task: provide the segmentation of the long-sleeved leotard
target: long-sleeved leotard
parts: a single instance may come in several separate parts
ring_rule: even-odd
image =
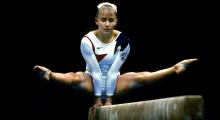
[[[97,38],[93,32],[90,32],[84,36],[81,41],[81,45],[80,47],[82,55],[84,58],[86,62],[86,70],[85,72],[89,74],[92,77],[94,86],[94,95],[96,96],[100,96],[104,99],[106,98],[106,94],[108,96],[112,96],[114,93],[117,78],[120,73],[119,71],[123,63],[124,63],[128,56],[130,51],[129,39],[123,33],[119,32],[119,33],[115,39],[110,43],[106,44],[102,42]]]

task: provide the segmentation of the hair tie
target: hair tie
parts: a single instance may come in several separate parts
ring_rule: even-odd
[[[116,5],[112,4],[108,2],[103,2],[105,3],[101,3],[97,6],[99,10],[102,6],[106,5],[110,5],[115,11],[116,12],[117,12],[117,8]]]

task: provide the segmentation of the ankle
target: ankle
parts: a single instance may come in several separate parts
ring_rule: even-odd
[[[177,64],[173,67],[176,74],[180,74],[184,72],[186,68],[184,64],[179,64],[181,63]]]

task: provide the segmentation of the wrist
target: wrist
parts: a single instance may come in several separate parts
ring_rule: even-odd
[[[107,96],[106,100],[105,105],[106,106],[112,105],[112,100],[113,102],[112,97],[113,96]]]
[[[103,102],[102,101],[101,96],[95,96],[94,102],[97,103]]]

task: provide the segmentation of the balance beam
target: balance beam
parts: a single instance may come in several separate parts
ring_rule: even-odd
[[[165,98],[152,100],[142,101],[129,103],[110,105],[112,106],[107,106],[97,107],[96,118],[96,120],[202,120],[204,115],[204,105],[202,96],[198,95],[187,95],[185,96],[180,96]],[[90,107],[88,114],[88,120],[93,120],[91,111]]]

